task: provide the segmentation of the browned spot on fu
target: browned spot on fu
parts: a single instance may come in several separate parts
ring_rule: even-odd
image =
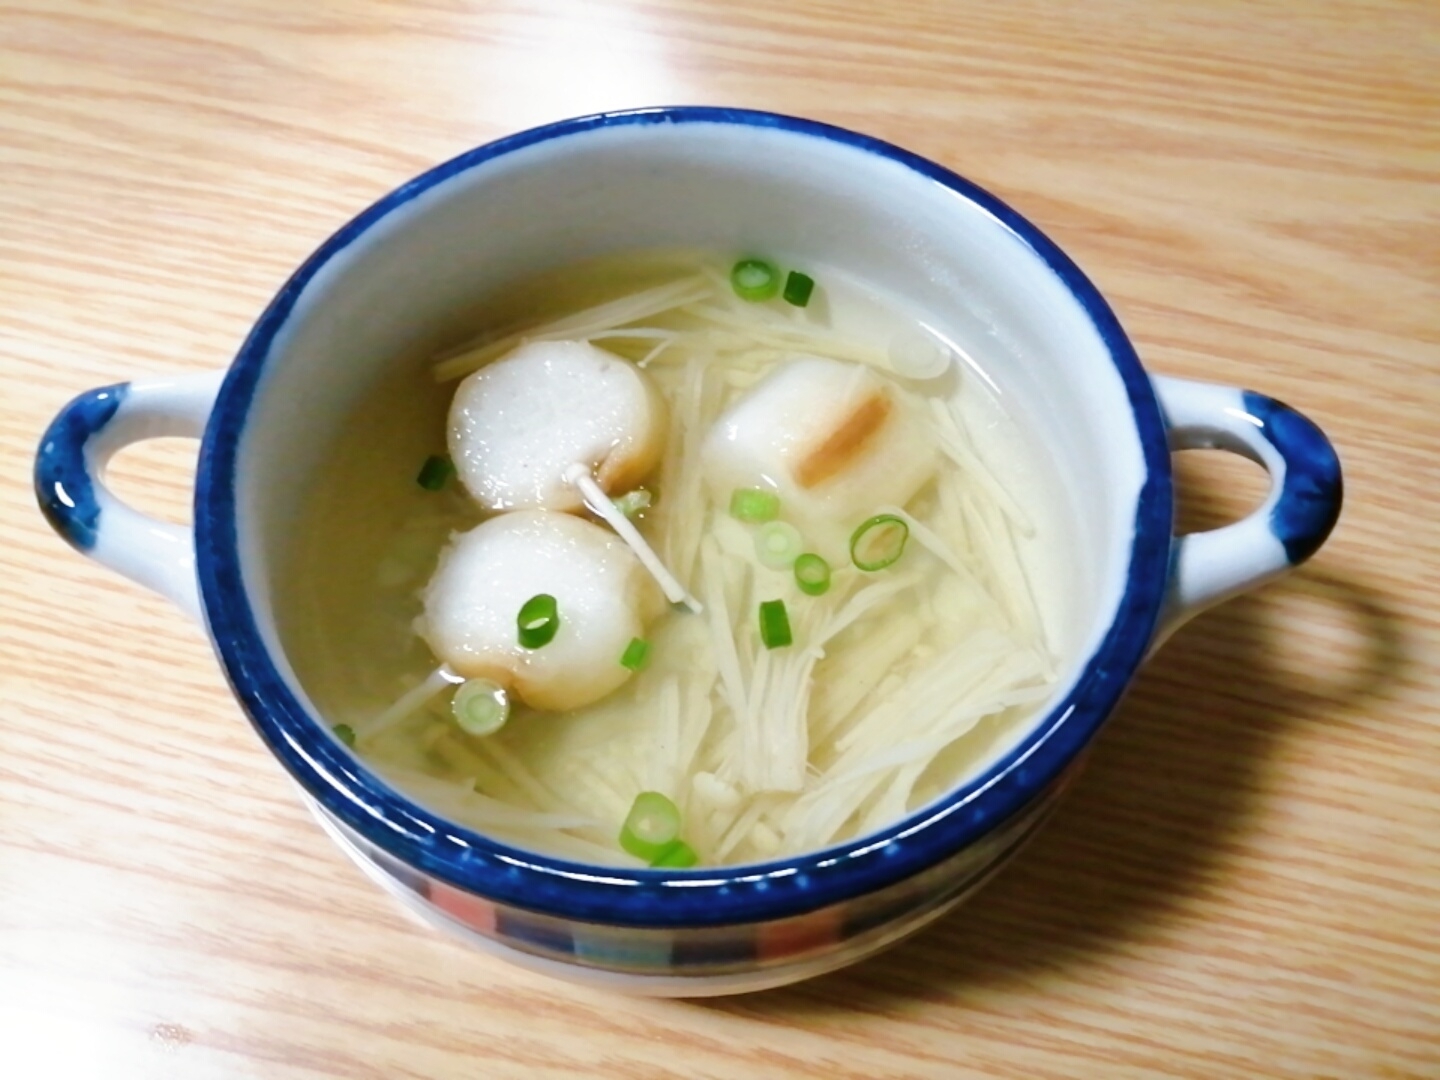
[[[881,429],[892,411],[892,404],[887,394],[877,390],[858,403],[847,418],[801,460],[795,471],[795,478],[802,488],[812,488],[847,468]]]

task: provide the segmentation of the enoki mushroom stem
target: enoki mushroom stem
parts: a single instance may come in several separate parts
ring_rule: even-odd
[[[577,488],[590,509],[610,525],[635,554],[671,603],[680,603],[694,613],[701,613],[704,609],[667,568],[631,522],[615,507],[611,499],[595,480],[589,468],[577,462],[568,467],[563,475],[564,480]]]

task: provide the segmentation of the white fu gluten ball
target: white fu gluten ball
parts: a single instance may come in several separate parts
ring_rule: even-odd
[[[627,647],[664,608],[664,599],[631,550],[610,531],[568,513],[534,510],[501,514],[452,539],[427,587],[418,628],[438,659],[462,676],[490,678],[533,707],[553,711],[573,710],[598,700],[622,685],[632,673],[619,662]],[[524,603],[541,593],[555,597],[560,627],[551,641],[533,650],[520,645],[517,618]]]
[[[703,468],[714,499],[723,507],[736,488],[763,488],[779,495],[782,517],[799,528],[809,546],[834,562],[848,560],[848,540],[853,530],[884,504],[904,505],[934,475],[940,455],[931,428],[890,381],[863,365],[804,355],[779,365],[721,415],[703,443]]]
[[[646,375],[633,364],[584,341],[528,342],[469,376],[458,386],[449,411],[448,447],[463,485],[484,508],[494,511],[536,508],[574,512],[584,505],[576,488],[564,478],[565,471],[574,464],[586,466],[606,493],[621,493],[634,487],[655,467],[664,444],[664,403]]]

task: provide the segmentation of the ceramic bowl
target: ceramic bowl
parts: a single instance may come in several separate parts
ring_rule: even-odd
[[[56,530],[85,554],[166,595],[203,622],[237,697],[273,756],[295,779],[326,830],[370,876],[427,920],[529,968],[638,993],[696,995],[770,987],[848,964],[923,927],[977,888],[1040,827],[1148,652],[1189,616],[1306,560],[1326,538],[1339,512],[1342,485],[1335,452],[1314,425],[1285,405],[1249,391],[1147,375],[1108,304],[1060,248],[1003,202],[937,164],[865,135],[791,117],[727,109],[660,108],[579,118],[506,137],[432,169],[364,210],[304,263],[265,310],[228,372],[121,384],[85,393],[65,408],[42,439],[35,476],[39,502]],[[781,252],[798,262],[842,267],[931,314],[946,336],[971,350],[1063,474],[1080,572],[1073,583],[1078,643],[1052,698],[1024,736],[985,772],[876,834],[794,858],[737,868],[634,871],[587,866],[505,846],[446,820],[387,785],[331,735],[289,666],[276,625],[277,559],[304,494],[303,481],[364,389],[386,365],[434,339],[471,298],[568,261],[619,250],[659,247]],[[1227,448],[1263,463],[1273,484],[1265,504],[1240,522],[1203,534],[1175,537],[1170,452],[1195,445]],[[114,498],[103,485],[104,462],[123,445],[164,434],[202,437],[192,531],[148,519]]]

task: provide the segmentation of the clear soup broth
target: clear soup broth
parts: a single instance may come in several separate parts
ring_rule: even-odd
[[[886,826],[982,771],[1025,732],[1063,671],[1067,555],[1053,465],[1039,456],[975,357],[964,355],[927,327],[924,315],[830,267],[800,267],[816,284],[803,308],[781,296],[744,300],[730,280],[735,259],[717,253],[652,252],[585,262],[528,282],[476,308],[476,336],[417,366],[398,367],[370,390],[314,477],[286,575],[281,631],[292,666],[313,703],[367,764],[408,796],[500,842],[597,865],[746,864],[819,848]],[[536,709],[507,687],[508,719],[491,735],[468,734],[451,708],[457,685],[427,638],[426,594],[449,543],[491,518],[453,474],[435,491],[416,482],[425,461],[447,453],[447,411],[462,379],[533,338],[584,340],[639,369],[662,400],[659,463],[627,491],[611,491],[656,555],[702,606],[654,605],[642,632],[644,663],[596,701],[569,710]],[[895,462],[871,462],[853,476],[847,506],[865,508],[858,520],[828,521],[779,497],[777,531],[807,554],[823,553],[830,581],[817,596],[797,578],[792,551],[763,551],[765,523],[735,517],[714,433],[786,371],[846,372],[878,393],[911,438]],[[688,857],[672,864],[621,840],[645,791],[664,796]],[[759,610],[781,602],[791,641],[767,641]],[[887,533],[862,537],[863,560],[850,548],[861,525],[885,516]],[[871,421],[854,410],[836,423],[851,435]],[[904,475],[911,490],[887,490],[888,478]],[[808,396],[803,385],[775,408]]]

